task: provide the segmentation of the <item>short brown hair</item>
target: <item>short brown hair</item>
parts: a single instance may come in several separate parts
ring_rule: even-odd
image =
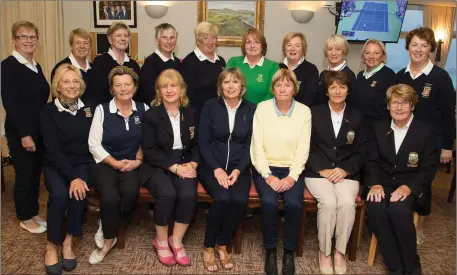
[[[282,50],[284,57],[286,54],[286,46],[293,38],[298,37],[300,38],[302,44],[303,52],[303,56],[306,56],[307,50],[307,43],[306,38],[303,33],[299,32],[290,32],[283,38]]]
[[[13,24],[12,29],[12,37],[15,38],[18,30],[23,27],[29,29],[33,29],[35,32],[38,40],[39,38],[39,33],[38,28],[34,23],[27,21],[23,21],[23,20],[21,21],[17,21]]]
[[[158,39],[159,39],[160,34],[164,31],[169,29],[173,29],[175,31],[176,37],[177,39],[178,34],[174,26],[168,23],[162,23],[160,24],[154,28],[155,30],[155,38]]]
[[[107,36],[111,36],[114,32],[120,29],[126,29],[130,37],[130,28],[125,23],[121,22],[113,22],[110,26],[107,31]]]
[[[78,28],[71,31],[69,37],[69,41],[70,47],[73,43],[74,36],[78,36],[84,39],[85,39],[89,40],[89,44],[92,44],[92,40],[91,36],[88,31],[82,28]]]
[[[246,53],[245,46],[248,36],[251,35],[255,37],[255,38],[259,40],[262,48],[262,55],[265,56],[267,52],[267,43],[265,37],[261,31],[255,28],[250,28],[244,35],[242,39],[241,49],[243,57],[244,55],[245,57]]]
[[[348,76],[345,72],[341,71],[336,71],[326,70],[328,71],[324,71],[324,83],[325,91],[327,92],[329,87],[335,82],[341,85],[345,85],[349,87],[350,83],[350,80]]]
[[[129,75],[130,75],[134,83],[135,89],[134,88],[134,93],[136,92],[138,85],[139,78],[137,74],[133,69],[126,66],[116,66],[110,71],[109,76],[109,80],[110,94],[114,96],[112,89],[114,82],[114,77],[118,76]]]
[[[183,78],[179,72],[174,69],[166,69],[160,73],[156,81],[155,86],[156,94],[154,99],[151,104],[151,106],[160,106],[162,103],[162,97],[160,93],[160,87],[169,83],[173,83],[178,84],[181,88],[181,92],[179,101],[181,107],[187,107],[189,103],[189,100],[186,93],[187,86]]]
[[[416,91],[410,86],[406,84],[399,84],[389,87],[386,93],[386,98],[388,103],[390,103],[392,98],[393,97],[397,97],[403,100],[409,101],[414,108],[417,103],[418,103],[418,96]]]
[[[413,37],[416,36],[421,39],[425,40],[427,43],[431,45],[431,52],[433,53],[435,50],[437,46],[437,42],[435,41],[435,37],[434,32],[432,29],[425,27],[419,27],[409,32],[406,37],[405,42],[405,49],[409,51],[409,46]]]
[[[228,75],[232,75],[235,79],[239,80],[241,84],[241,89],[240,98],[244,97],[244,96],[246,92],[246,80],[243,74],[239,68],[233,67],[231,68],[225,68],[220,74],[217,81],[217,90],[218,96],[223,96],[222,88],[222,84],[225,79]]]
[[[271,87],[271,91],[273,94],[275,84],[280,81],[284,79],[285,79],[293,83],[294,85],[294,96],[298,93],[299,87],[296,77],[295,73],[291,70],[285,68],[281,68],[275,73],[272,79]]]
[[[60,81],[64,73],[71,71],[75,72],[78,75],[80,84],[80,92],[78,97],[81,97],[85,91],[86,87],[86,85],[82,77],[81,71],[71,64],[69,63],[65,63],[61,65],[56,69],[53,79],[51,81],[51,93],[53,97],[59,97],[60,93],[57,90]]]

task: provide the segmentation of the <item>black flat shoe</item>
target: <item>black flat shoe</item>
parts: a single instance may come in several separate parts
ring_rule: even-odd
[[[76,258],[72,259],[63,259],[62,262],[62,269],[68,272],[73,271],[77,266],[77,262]]]
[[[294,254],[292,253],[286,253],[285,251],[283,258],[282,275],[295,275],[295,267]]]
[[[53,265],[45,265],[45,270],[48,275],[61,275],[62,273],[62,264],[60,261]]]
[[[276,253],[276,249],[267,249],[265,261],[264,270],[266,275],[278,275],[277,260]]]

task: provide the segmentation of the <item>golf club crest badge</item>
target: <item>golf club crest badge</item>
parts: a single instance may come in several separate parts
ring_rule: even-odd
[[[84,108],[84,110],[85,116],[89,118],[93,116],[92,115],[91,108]]]
[[[422,94],[421,94],[423,98],[429,98],[432,88],[432,84],[428,83],[425,83],[424,87],[423,88]]]
[[[409,154],[407,167],[414,168],[418,166],[419,158],[419,156],[417,152],[410,152]]]
[[[190,139],[193,139],[195,134],[195,127],[193,126],[191,127],[189,127],[190,137]]]
[[[262,83],[263,81],[263,74],[259,74],[256,80],[257,82]]]
[[[355,132],[351,130],[347,132],[347,140],[346,144],[353,144],[355,137]]]

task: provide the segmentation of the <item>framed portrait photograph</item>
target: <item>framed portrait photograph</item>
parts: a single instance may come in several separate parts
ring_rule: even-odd
[[[263,33],[264,29],[265,1],[198,1],[198,13],[197,18],[199,23],[203,21],[207,21],[215,24],[219,27],[218,38],[218,46],[235,47],[241,45],[242,37],[247,30],[251,28],[257,28]]]
[[[131,28],[137,28],[137,16],[136,1],[93,1],[94,27],[97,28],[102,28],[109,27],[113,22],[117,21],[121,21],[128,25]]]

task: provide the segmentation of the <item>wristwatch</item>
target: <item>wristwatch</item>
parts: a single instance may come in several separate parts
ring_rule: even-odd
[[[263,175],[263,178],[266,179],[270,176],[272,176],[272,173],[267,173]]]

